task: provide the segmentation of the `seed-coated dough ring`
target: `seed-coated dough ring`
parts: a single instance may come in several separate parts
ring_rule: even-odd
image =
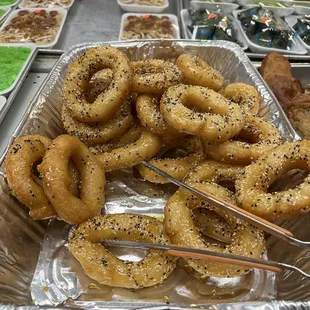
[[[88,145],[96,144],[100,143],[104,143],[111,139],[119,137],[125,133],[132,123],[133,119],[131,112],[131,104],[128,98],[121,106],[114,116],[110,120],[105,123],[93,123],[89,124],[81,122],[73,118],[71,112],[66,103],[63,104],[62,109],[62,114],[61,114],[63,125],[66,131],[71,135],[78,137],[80,140]]]
[[[199,136],[204,139],[210,141],[225,141],[239,133],[243,128],[245,120],[244,113],[238,105],[228,100],[221,95],[212,90],[198,86],[189,86],[180,84],[180,85],[169,88],[164,94],[161,99],[160,106],[160,110],[166,122],[178,130],[190,134]],[[203,112],[199,112],[191,110],[191,106]]]
[[[121,148],[138,140],[141,135],[142,131],[142,127],[135,121],[134,121],[129,128],[121,137],[112,139],[106,142],[107,143],[92,145],[89,149],[95,154],[97,154],[105,152],[109,152],[115,149]]]
[[[162,283],[171,273],[175,267],[176,259],[168,255],[163,251],[150,251],[142,261],[129,263],[122,261],[115,256],[107,249],[98,243],[104,240],[122,240],[137,241],[161,244],[170,244],[169,238],[164,231],[164,227],[162,222],[149,216],[133,214],[112,214],[98,216],[80,225],[69,238],[69,250],[81,264],[84,270],[88,276],[102,284],[114,287],[120,287],[136,289],[156,285]]]
[[[104,196],[105,176],[104,171],[95,158],[88,149],[78,138],[67,135],[61,135],[55,139],[43,158],[42,164],[38,167],[39,171],[42,176],[42,184],[47,197],[51,202],[60,218],[70,224],[79,224],[100,213],[104,200]],[[80,198],[76,197],[71,194],[68,188],[67,180],[69,180],[68,163],[71,158],[80,174]]]
[[[35,181],[32,177],[32,169],[34,164],[43,158],[48,147],[51,145],[52,141],[45,137],[38,135],[31,135],[27,136],[23,136],[16,139],[10,147],[6,157],[6,171],[8,184],[14,196],[22,203],[30,209],[29,215],[35,220],[40,220],[56,216],[56,212],[46,196],[41,186],[35,182]]]
[[[236,193],[237,201],[242,208],[250,212],[270,221],[278,219],[286,219],[295,217],[299,215],[310,211],[310,176],[306,177],[302,183],[295,188],[273,193],[268,193],[268,187],[286,172],[295,169],[302,169],[308,171],[310,170],[310,141],[305,140],[300,142],[286,143],[270,151],[245,168],[244,174],[240,175],[236,182]]]
[[[218,91],[223,87],[224,82],[224,78],[221,73],[211,67],[207,63],[197,56],[190,54],[182,54],[177,60],[176,65],[178,66],[182,73],[184,83],[192,85],[202,86]]]
[[[171,148],[180,147],[184,148],[187,153],[187,155],[183,157],[171,158],[155,158],[150,160],[149,163],[162,170],[169,174],[179,181],[183,180],[190,170],[193,167],[205,159],[205,157],[203,153],[202,146],[200,139],[197,137],[190,136],[179,140],[171,145]],[[166,179],[162,177],[155,172],[149,169],[142,165],[138,165],[137,167],[142,178],[150,182],[163,184],[170,183]],[[170,148],[164,145],[161,149],[165,152],[169,150]],[[160,157],[161,150],[159,154]]]
[[[216,160],[234,164],[249,164],[256,159],[270,150],[280,145],[282,141],[280,133],[274,125],[256,116],[248,115],[244,127],[237,136],[227,141],[220,143],[214,143],[206,141],[203,144],[204,149],[206,154]],[[251,142],[238,141],[239,138]]]
[[[129,95],[132,77],[132,68],[127,56],[114,47],[108,46],[102,46],[89,49],[82,55],[76,58],[70,66],[64,84],[64,97],[69,109],[71,110],[73,118],[81,122],[92,123],[101,122],[105,122],[112,118],[128,95]],[[99,95],[93,103],[89,103],[86,99],[86,94],[88,91],[90,79],[96,72],[109,67],[113,72],[113,78],[111,83],[106,91]]]
[[[160,111],[159,100],[158,96],[145,94],[139,94],[136,100],[136,107],[137,115],[143,126],[148,130],[153,133],[160,136],[167,137],[179,137],[184,136],[184,133],[180,132],[166,123]]]
[[[95,154],[95,158],[100,162],[105,171],[109,171],[116,170],[124,168],[132,167],[138,164],[143,160],[148,160],[155,156],[160,149],[161,145],[161,139],[153,134],[149,132],[145,129],[142,129],[140,137],[136,141],[121,147],[114,149],[109,152],[104,152],[100,154],[98,151],[98,148],[91,148],[91,151]]]
[[[209,250],[224,253],[229,253],[237,255],[260,258],[265,248],[265,242],[263,233],[252,226],[233,217],[224,211],[213,209],[229,223],[232,228],[233,233],[231,237],[231,243],[226,245],[205,242],[199,232],[192,217],[192,209],[202,206],[202,201],[193,196],[187,191],[179,189],[169,200],[165,208],[165,216],[164,221],[165,227],[173,243],[182,246]],[[187,259],[186,261],[189,267],[202,278],[210,276],[221,277],[228,277],[239,276],[248,272],[249,270],[242,267],[202,260]],[[193,187],[210,193],[219,198],[227,201],[231,203],[235,203],[233,195],[226,189],[214,183],[188,183]]]
[[[256,115],[258,113],[260,104],[259,101],[259,95],[257,91],[253,86],[242,83],[232,83],[227,86],[222,93],[226,98],[233,101],[241,106],[244,111],[248,114]]]
[[[172,63],[165,61],[157,59],[152,59],[150,60],[136,61],[131,63],[133,68],[133,72],[134,72],[131,89],[132,93],[153,94],[159,95],[163,93],[171,86],[179,84],[181,80],[181,73],[177,66]]]

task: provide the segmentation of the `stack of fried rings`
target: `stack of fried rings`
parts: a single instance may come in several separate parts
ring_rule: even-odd
[[[152,60],[130,63],[127,57],[113,47],[98,47],[89,50],[73,62],[69,69],[65,83],[62,116],[64,127],[70,135],[59,136],[52,141],[40,136],[21,137],[11,147],[7,157],[6,167],[9,185],[15,197],[30,208],[30,214],[35,219],[57,217],[71,224],[79,224],[85,221],[69,239],[69,249],[80,262],[88,275],[103,284],[133,288],[144,287],[161,283],[173,270],[175,260],[161,252],[145,257],[146,268],[140,273],[141,263],[126,266],[97,242],[102,239],[138,240],[165,244],[171,242],[176,244],[253,257],[261,257],[265,245],[262,233],[250,225],[208,205],[183,190],[178,190],[169,200],[165,209],[164,226],[150,217],[126,214],[95,216],[100,213],[104,200],[104,172],[136,166],[144,179],[156,183],[166,183],[164,179],[138,165],[141,160],[151,160],[152,164],[193,186],[232,203],[238,202],[243,208],[269,219],[286,218],[307,211],[310,199],[306,180],[299,189],[294,189],[284,193],[268,194],[267,190],[278,174],[293,168],[309,169],[307,154],[310,148],[307,142],[282,145],[279,133],[274,126],[255,115],[259,109],[259,96],[254,87],[240,83],[230,84],[224,88],[224,79],[220,73],[194,55],[181,55],[175,65],[161,60]],[[235,276],[247,273],[246,269],[196,260],[186,260],[190,270],[202,278],[208,276]],[[32,166],[40,159],[44,159],[38,167],[41,177],[42,186],[33,180]],[[236,196],[220,184],[226,178],[236,181]],[[126,276],[119,282],[111,272],[110,266],[127,270]],[[228,244],[224,246],[206,243],[201,235],[205,235]],[[292,200],[291,209],[283,207],[283,198]],[[272,210],[265,210],[270,198],[273,204]],[[154,264],[158,259],[162,260],[155,272]],[[253,205],[250,200],[255,194],[258,198]],[[280,163],[271,168],[277,158]],[[131,112],[134,105],[137,117]],[[73,169],[68,170],[71,161]],[[206,161],[207,156],[214,159]],[[184,152],[180,156],[180,147]]]

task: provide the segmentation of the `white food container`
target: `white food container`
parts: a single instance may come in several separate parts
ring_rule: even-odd
[[[126,21],[129,16],[140,16],[151,15],[159,17],[167,16],[170,20],[173,26],[173,39],[180,39],[180,35],[178,19],[177,16],[170,14],[145,14],[139,13],[135,14],[131,13],[127,13],[122,15],[120,30],[118,41],[122,41],[123,33],[124,26]]]
[[[9,6],[0,6],[0,10],[2,10],[6,12],[5,14],[0,17],[0,24],[6,19],[9,14],[11,10],[11,7]]]
[[[30,55],[29,53],[28,57],[20,71],[12,85],[8,88],[2,91],[0,91],[0,96],[4,96],[11,92],[14,88],[19,80],[22,76],[27,65],[32,58],[33,55],[36,50],[36,45],[32,43],[21,43],[23,44],[15,43],[17,44],[13,43],[6,44],[0,43],[0,47],[6,46],[7,47],[23,47],[30,48],[31,50]],[[1,107],[0,110],[1,112]]]
[[[62,8],[67,10],[68,12],[69,10],[72,6],[74,4],[75,0],[71,0],[71,3],[67,6],[59,6],[47,7],[50,8]],[[19,4],[18,7],[21,9],[27,9],[30,7],[26,7],[24,6],[26,1],[27,0],[22,0]]]
[[[167,8],[168,8],[169,4],[168,0],[163,0],[164,4],[161,6],[142,5],[132,4],[126,4],[122,3],[122,0],[117,0],[118,5],[125,11],[129,12],[148,13],[159,13],[163,11]]]
[[[304,15],[293,15],[286,17],[285,20],[292,28],[297,22],[297,19],[300,18],[304,17]],[[310,46],[308,45],[298,36],[300,38],[302,46],[306,49],[308,54],[310,54]]]
[[[270,6],[263,6],[265,7],[269,9],[269,10],[273,12],[280,17],[285,17],[290,15],[294,13],[295,9],[296,8],[290,7],[284,8],[280,7]],[[246,8],[250,8],[255,7],[260,5],[257,4],[248,4],[244,6]]]
[[[41,49],[48,48],[53,48],[56,44],[57,43],[59,38],[67,16],[67,10],[62,8],[34,8],[32,9],[22,9],[14,10],[7,19],[0,29],[0,34],[2,30],[2,29],[9,24],[12,19],[17,16],[20,11],[27,10],[33,12],[37,10],[44,10],[48,12],[52,11],[56,11],[62,15],[62,20],[61,22],[55,38],[54,41],[48,44],[44,45],[36,45],[37,47]]]
[[[180,13],[181,17],[182,29],[184,35],[186,39],[191,39],[192,37],[192,33],[188,30],[187,26],[190,25],[191,20],[190,19],[189,14],[187,9],[183,9]],[[236,29],[236,33],[238,41],[242,43],[243,43],[243,45],[242,49],[244,50],[248,49],[248,45],[247,42],[241,32],[240,26],[234,19],[234,25]]]
[[[235,10],[240,6],[237,4],[233,3],[215,2],[196,1],[191,1],[190,5],[194,10],[202,8],[206,8],[210,10],[215,11],[219,8],[224,14],[228,14],[233,13],[231,12]]]
[[[238,13],[245,11],[246,9],[244,10],[237,10],[233,12],[233,14],[237,22],[240,26],[241,31],[246,40],[247,43],[250,49],[253,53],[258,53],[267,54],[271,52],[277,52],[283,54],[287,54],[293,55],[297,54],[299,55],[303,55],[307,53],[307,50],[304,48],[302,44],[302,40],[297,36],[294,38],[295,44],[292,45],[292,49],[290,50],[279,49],[275,48],[263,47],[250,41],[248,37],[243,29],[241,25],[241,23],[238,19]]]

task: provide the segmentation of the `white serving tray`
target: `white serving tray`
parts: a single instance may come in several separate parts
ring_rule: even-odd
[[[47,7],[53,9],[58,8],[62,8],[67,10],[68,12],[69,10],[72,6],[74,4],[75,0],[71,0],[71,3],[67,6],[59,6]],[[21,9],[29,9],[29,7],[26,7],[24,6],[25,0],[23,0],[19,3],[18,7]]]
[[[265,7],[269,9],[269,10],[274,12],[274,13],[280,17],[285,17],[291,15],[295,12],[295,8],[291,7],[284,8],[280,7],[270,6],[263,6]],[[251,3],[244,5],[244,8],[252,8],[260,5],[256,4],[249,4]]]
[[[304,17],[304,15],[293,15],[286,17],[285,20],[292,28],[297,22],[297,19],[300,18]],[[310,46],[305,43],[300,37],[298,34],[299,39],[300,38],[302,46],[306,49],[308,54],[310,54]]]
[[[183,9],[180,13],[182,28],[183,34],[187,40],[192,38],[192,33],[188,30],[187,25],[191,24],[190,23],[190,19],[189,14],[187,9]],[[244,50],[248,49],[249,46],[248,46],[247,42],[241,32],[240,26],[234,19],[234,26],[236,27],[237,33],[237,38],[244,46],[241,48]]]
[[[143,5],[129,4],[125,4],[120,1],[122,0],[117,0],[118,5],[125,11],[129,12],[148,13],[159,13],[165,10],[169,6],[169,2],[168,0],[164,0],[164,4],[161,6],[155,6]],[[175,0],[171,0],[173,1]]]
[[[36,45],[32,43],[7,43],[9,44],[0,43],[0,46],[13,47],[27,47],[31,49],[31,51],[27,59],[24,64],[15,80],[12,85],[8,88],[2,91],[0,91],[0,96],[5,96],[11,92],[13,90],[17,83],[23,75],[24,72],[27,65],[32,58],[32,57],[36,50]],[[3,108],[0,108],[0,115],[1,113],[1,109]]]
[[[250,41],[248,37],[243,29],[241,25],[241,23],[238,18],[238,13],[245,11],[246,9],[242,10],[237,10],[233,11],[233,15],[240,26],[240,29],[242,34],[246,40],[247,43],[250,49],[253,53],[258,53],[267,54],[273,52],[277,52],[282,54],[293,55],[303,55],[307,53],[307,50],[303,47],[302,42],[302,40],[297,36],[294,38],[295,42],[293,45],[291,50],[278,49],[276,48],[263,47]]]
[[[195,1],[191,1],[190,5],[194,10],[202,8],[206,8],[212,11],[216,11],[218,7],[219,7],[224,14],[229,14],[233,11],[237,9],[238,9],[239,5],[234,3],[216,2]]]
[[[126,19],[130,16],[138,16],[151,15],[160,17],[165,16],[167,16],[170,20],[174,27],[174,32],[173,39],[180,39],[180,33],[178,20],[177,16],[176,16],[172,14],[151,14],[133,13],[126,13],[122,15],[119,36],[118,40],[122,42],[123,30]]]
[[[62,14],[62,20],[55,39],[54,41],[48,44],[44,45],[36,45],[37,47],[41,49],[48,48],[52,48],[56,45],[58,41],[65,22],[67,15],[67,10],[62,8],[34,8],[30,9],[22,9],[14,10],[9,16],[0,29],[0,34],[2,30],[2,29],[9,24],[12,19],[18,15],[18,12],[25,10],[31,11],[33,12],[37,10],[45,10],[48,12],[52,11],[56,11],[61,14]]]

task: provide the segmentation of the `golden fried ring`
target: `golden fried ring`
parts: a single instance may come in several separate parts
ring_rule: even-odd
[[[244,127],[237,136],[230,140],[220,143],[214,143],[207,141],[203,142],[203,146],[206,154],[216,160],[236,164],[249,164],[263,154],[281,144],[281,137],[279,132],[274,125],[258,117],[247,115]],[[244,140],[250,142],[238,141],[238,139]]]
[[[100,213],[104,200],[104,196],[105,176],[104,171],[100,165],[85,145],[75,137],[67,135],[61,135],[56,138],[46,153],[41,164],[38,168],[41,175],[44,191],[54,207],[61,219],[70,224],[79,224]],[[71,158],[80,174],[80,198],[73,196],[68,189],[68,163]]]
[[[228,100],[221,95],[209,89],[198,86],[181,85],[171,87],[165,92],[161,99],[160,106],[161,113],[168,124],[180,131],[199,136],[209,141],[225,141],[239,133],[242,129],[244,125],[244,113],[238,105]],[[194,111],[189,108],[194,107],[202,112]]]
[[[286,190],[281,192],[268,193],[268,189],[273,182],[286,172],[295,169],[302,169],[308,171],[310,170],[310,141],[304,141],[284,144],[270,151],[245,168],[244,174],[240,176],[236,183],[236,194],[237,200],[242,208],[265,219],[272,221],[278,219],[285,219],[294,217],[302,213],[309,212],[310,202],[310,177],[305,178],[303,182],[295,188]]]
[[[234,83],[229,85],[221,92],[223,96],[232,101],[240,105],[245,112],[245,113],[255,115],[258,113],[260,104],[259,101],[259,96],[257,90],[252,86],[242,83]]]
[[[116,170],[124,168],[132,167],[136,165],[143,160],[148,160],[156,155],[159,150],[161,146],[161,139],[153,134],[146,130],[142,130],[140,137],[136,141],[126,145],[119,148],[114,149],[109,152],[105,152],[101,154],[98,152],[98,148],[89,148],[94,153],[96,158],[101,164],[105,171],[109,171]]]
[[[121,137],[112,139],[105,143],[101,144],[91,145],[90,150],[95,154],[106,152],[109,152],[115,149],[120,148],[121,148],[138,140],[141,135],[142,129],[137,122],[133,122],[129,128]]]
[[[137,115],[143,126],[153,133],[160,136],[167,137],[180,137],[185,135],[182,133],[167,124],[163,118],[159,108],[159,100],[157,96],[145,94],[139,94],[136,100],[136,107]]]
[[[195,225],[199,230],[200,233],[207,237],[210,237],[214,239],[226,243],[231,243],[232,230],[231,226],[221,217],[215,212],[207,209],[203,207],[199,207],[192,210],[194,217]]]
[[[105,122],[112,118],[128,95],[130,90],[130,85],[132,78],[132,68],[126,55],[115,48],[110,46],[103,46],[89,49],[82,55],[76,58],[70,66],[64,84],[64,98],[74,118],[81,122],[92,123],[101,122]],[[90,79],[96,72],[109,67],[113,72],[113,79],[107,90],[99,95],[93,103],[89,103],[86,99],[86,95],[88,91]]]
[[[62,107],[62,111],[61,115],[64,128],[70,135],[77,136],[80,140],[88,145],[103,143],[114,138],[121,137],[119,136],[123,135],[132,123],[133,119],[131,112],[131,105],[129,99],[124,102],[116,113],[113,118],[105,123],[93,123],[89,124],[81,122],[73,118],[71,112],[68,107],[67,103],[64,103]]]
[[[170,240],[166,233],[162,222],[149,216],[133,214],[113,214],[98,216],[80,225],[69,238],[69,250],[81,264],[84,270],[89,277],[102,284],[115,287],[120,287],[136,289],[156,285],[162,283],[171,273],[175,267],[176,259],[168,255],[163,251],[157,251],[151,250],[142,261],[129,263],[121,260],[115,256],[103,246],[99,244],[102,240],[122,240],[137,241],[161,244],[169,244]]]
[[[218,91],[223,87],[224,82],[224,78],[221,73],[211,67],[207,63],[197,56],[189,54],[183,54],[177,58],[176,65],[178,66],[182,73],[184,83],[192,85],[202,86]]]
[[[30,209],[29,215],[35,220],[40,220],[56,216],[56,212],[44,192],[42,187],[38,184],[35,181],[32,177],[32,169],[34,164],[43,158],[48,147],[51,145],[52,141],[45,137],[37,135],[31,135],[27,136],[19,137],[10,147],[6,157],[6,166],[7,180],[13,196],[14,196],[22,203]]]
[[[181,73],[177,66],[169,62],[157,59],[151,60],[136,61],[131,63],[134,72],[131,89],[132,93],[160,94],[164,93],[170,86],[176,85],[180,83],[181,79]]]
[[[171,147],[163,146],[162,149],[164,153],[171,148],[180,147],[184,148],[187,153],[186,157],[168,158],[161,158],[160,156],[161,150],[158,154],[160,158],[155,158],[150,160],[149,163],[162,170],[169,174],[179,181],[183,180],[190,170],[193,167],[205,159],[200,139],[197,137],[190,136],[182,139],[171,145]],[[155,172],[149,169],[142,165],[138,165],[137,168],[142,178],[150,182],[163,184],[170,183],[166,179],[162,177]]]
[[[169,200],[165,208],[165,217],[164,221],[165,227],[173,243],[182,246],[197,248],[223,253],[228,253],[256,258],[260,258],[265,248],[265,240],[262,232],[250,225],[230,215],[225,211],[208,205],[207,207],[212,209],[228,222],[231,227],[232,232],[230,244],[224,245],[220,244],[208,243],[203,240],[192,216],[192,209],[206,206],[205,202],[198,199],[189,192],[180,188]],[[242,267],[219,263],[199,260],[187,259],[186,261],[190,268],[192,269],[202,278],[209,276],[224,277],[239,276],[250,271]],[[227,201],[231,203],[235,203],[234,196],[226,189],[214,183],[206,182],[196,183],[198,182],[185,182],[189,185],[197,189],[210,193],[219,198]]]

